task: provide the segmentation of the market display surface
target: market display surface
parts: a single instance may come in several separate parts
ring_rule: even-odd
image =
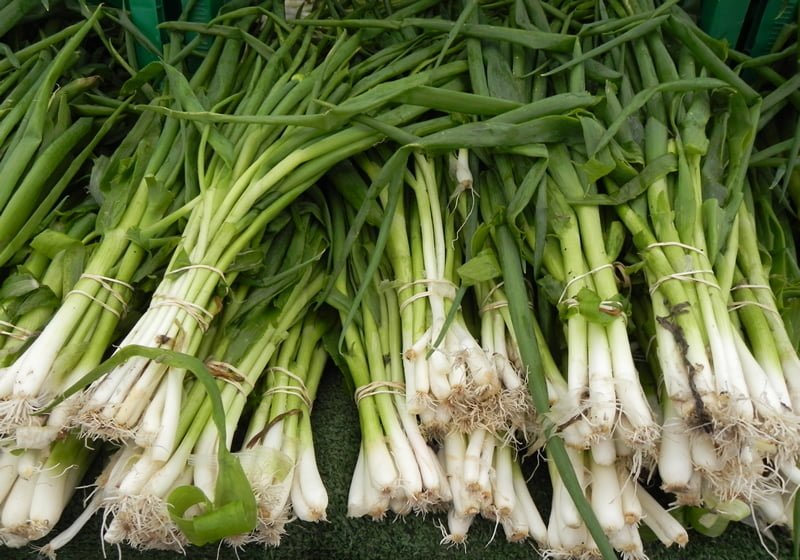
[[[800,269],[797,262],[800,132],[797,21],[782,26],[770,53],[752,57],[706,35],[694,22],[692,7],[674,0],[547,1],[229,2],[207,23],[188,4],[159,26],[160,49],[118,8],[61,2],[46,7],[21,0],[0,0],[0,536],[3,557],[74,558],[92,552],[147,557],[299,557],[374,558],[396,553],[447,557],[656,558],[797,558],[795,490],[800,486]]]

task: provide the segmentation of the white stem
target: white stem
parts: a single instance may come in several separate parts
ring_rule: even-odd
[[[591,406],[590,413],[590,423],[596,434],[610,434],[614,426],[617,409],[616,393],[614,385],[611,356],[605,331],[601,325],[589,322],[588,326],[589,356],[589,390]]]
[[[664,423],[662,427],[662,435],[658,460],[658,468],[664,490],[668,492],[683,492],[687,489],[694,470],[692,459],[690,438],[688,428],[677,412],[670,398],[665,395],[664,408]]]
[[[421,494],[423,489],[423,484],[421,475],[415,454],[401,425],[398,422],[393,424],[387,434],[395,466],[398,470],[399,484],[409,496],[413,496]]]
[[[18,469],[19,455],[10,452],[10,448],[0,448],[0,503],[4,502],[18,475]]]
[[[359,452],[350,485],[347,506],[347,517],[361,517],[369,513],[369,508],[366,502],[366,488],[368,484],[368,476],[366,468],[366,462],[364,458],[363,445],[359,448]]]
[[[440,400],[445,400],[451,395],[452,389],[449,382],[449,378],[452,361],[441,349],[434,349],[428,361],[428,375],[430,386],[430,390],[434,397]]]
[[[672,332],[659,324],[656,324],[656,346],[658,359],[661,366],[664,382],[668,394],[678,408],[680,415],[685,418],[689,417],[698,412],[696,408],[696,397],[700,398],[704,404],[710,399],[716,400],[713,379],[702,341],[685,340],[688,345],[687,355],[683,356]],[[670,312],[663,300],[663,295],[656,291],[651,300],[655,317],[670,317]],[[696,391],[696,395],[692,390],[687,362],[694,366],[692,377]]]
[[[299,511],[297,507],[294,508],[295,513],[301,520],[314,522],[326,519],[326,511],[328,503],[328,495],[318,470],[313,447],[306,446],[300,453],[293,477],[292,495],[292,504],[303,502],[303,511]]]
[[[601,526],[608,536],[621,530],[625,524],[621,498],[622,494],[615,465],[603,465],[591,460],[591,473],[592,477],[591,488],[591,504]]]
[[[599,439],[593,442],[591,448],[592,460],[597,463],[608,466],[611,466],[615,464],[617,460],[616,446],[612,437],[608,436]]]
[[[637,372],[634,363],[624,322],[620,318],[607,327],[608,340],[610,345],[614,379],[615,380],[616,396],[619,399],[621,410],[632,425],[634,433],[644,432],[650,434],[653,439],[658,435],[652,411],[648,403]],[[645,445],[651,445],[653,441],[644,441]]]
[[[74,465],[59,466],[51,469],[43,469],[37,478],[31,500],[30,515],[29,519],[35,527],[39,527],[41,532],[33,538],[40,538],[54,528],[63,513],[79,479],[82,474],[81,469]]]
[[[765,494],[755,498],[754,504],[761,516],[768,526],[776,525],[783,526],[789,525],[785,505],[780,494]]]
[[[141,447],[153,447],[160,434],[161,426],[161,420],[166,399],[167,388],[166,385],[162,384],[145,410],[139,428],[136,432],[134,442]]]
[[[399,475],[393,458],[391,452],[383,439],[375,439],[377,440],[364,442],[366,457],[366,461],[369,478],[377,490],[388,497],[397,488]]]
[[[675,543],[682,547],[688,543],[688,535],[684,527],[661,506],[645,489],[638,485],[637,494],[645,514],[643,518],[644,522],[664,545],[668,547]]]
[[[776,418],[792,408],[788,393],[782,395],[777,392],[771,378],[756,360],[752,354],[738,331],[734,335],[737,352],[743,368],[745,381],[754,406],[762,418]],[[784,384],[780,389],[786,389]]]
[[[499,518],[504,519],[510,517],[516,508],[517,501],[514,489],[513,465],[514,461],[512,454],[511,446],[505,445],[498,445],[495,454],[495,475],[493,489],[494,504]]]
[[[424,490],[434,496],[439,496],[447,482],[441,478],[439,464],[435,454],[432,449],[428,446],[421,434],[415,419],[406,411],[402,409],[402,403],[397,402],[399,410],[400,418],[409,443],[412,449],[421,478],[422,483]]]
[[[547,544],[547,527],[531,495],[521,469],[518,463],[514,461],[513,470],[513,485],[518,507],[514,510],[524,512],[530,534],[542,548]]]
[[[718,455],[711,436],[704,431],[698,430],[690,439],[692,461],[696,467],[702,471],[709,472],[720,472],[724,467],[724,462]]]
[[[626,559],[636,559],[645,558],[643,544],[636,527],[629,525],[625,525],[618,531],[610,536],[610,542],[616,550],[623,553],[622,557]]]
[[[626,525],[638,525],[643,515],[642,507],[638,498],[636,482],[635,479],[626,474],[625,469],[618,467],[618,472],[619,484],[622,492],[621,496],[624,519]]]
[[[583,520],[563,482],[558,475],[558,486],[557,495],[553,498],[559,500],[559,507],[561,519],[564,525],[571,528],[576,529],[584,525]],[[584,491],[587,486],[586,481],[587,474],[584,465],[584,452],[567,448],[567,452],[574,471],[578,480],[579,485]],[[554,485],[554,495],[556,492],[555,483]]]
[[[449,533],[445,539],[449,542],[460,544],[466,542],[467,538],[467,534],[475,516],[473,515],[461,515],[455,509],[450,509],[447,514],[448,520],[448,527]]]
[[[567,320],[568,359],[567,368],[567,379],[569,395],[573,402],[572,408],[576,411],[581,410],[584,399],[588,398],[589,392],[589,374],[588,329],[586,319],[579,315],[575,315]]]
[[[24,478],[18,477],[3,505],[0,517],[0,522],[4,528],[14,530],[25,524],[30,518],[30,514],[31,502],[36,484],[36,477]]]
[[[170,368],[166,377],[161,384],[165,386],[165,400],[161,420],[161,425],[154,443],[154,459],[166,461],[175,449],[183,395],[183,385],[185,370]]]
[[[468,435],[468,442],[464,456],[462,477],[467,488],[476,490],[480,489],[481,456],[484,441],[487,435],[486,431],[482,429],[478,429]]]
[[[163,463],[154,461],[150,452],[144,451],[135,460],[135,462],[126,471],[121,463],[119,466],[123,468],[120,472],[121,478],[118,487],[118,494],[122,496],[132,496],[138,494],[151,478],[158,470]],[[126,462],[133,460],[133,457]]]

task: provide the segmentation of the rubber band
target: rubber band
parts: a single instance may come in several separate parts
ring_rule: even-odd
[[[184,311],[195,320],[204,332],[208,329],[210,322],[214,316],[210,311],[195,303],[167,296],[157,295],[152,299],[159,300],[151,304],[150,308],[156,308],[166,306],[176,306]]]
[[[81,290],[73,289],[66,294],[67,297],[72,294],[82,295],[86,297],[99,305],[114,315],[119,319],[121,319],[121,313],[106,303],[102,301],[85,291]]]
[[[273,390],[280,388],[287,389],[287,394],[293,394],[301,399],[310,412],[314,401],[313,400],[305,384],[305,380],[298,375],[287,369],[279,366],[273,366],[267,369],[267,373],[274,372],[280,372],[296,382],[296,386],[289,385],[273,387],[264,394],[269,394],[272,392],[281,392]]]
[[[579,301],[575,298],[569,298],[559,303],[562,305],[566,305],[568,309],[574,308],[579,306]]]
[[[671,246],[678,247],[698,253],[704,255],[704,251],[696,247],[686,244],[679,242],[655,242],[657,243],[652,243],[645,247],[645,250],[649,250],[656,247],[667,247]]]
[[[377,380],[369,383],[358,388],[355,392],[355,397],[356,403],[359,403],[362,399],[380,394],[401,395],[401,396],[405,395],[405,384],[396,382]]]
[[[493,286],[489,291],[485,297],[481,305],[483,306],[487,305],[489,301],[496,291],[500,289],[504,284],[503,280],[501,282]]]
[[[436,294],[450,299],[454,299],[458,288],[456,284],[446,279],[421,279],[403,284],[398,287],[398,292],[423,284],[430,285],[429,289],[423,294],[430,295]],[[438,291],[434,290],[437,285],[442,286],[446,286],[447,290]]]
[[[741,289],[756,289],[773,290],[769,285],[749,284],[738,284],[730,288],[730,291],[733,291]]]
[[[196,269],[203,269],[208,270],[218,275],[227,287],[228,283],[224,273],[221,269],[214,267],[210,265],[200,264],[195,264],[193,265],[188,265],[174,269],[166,273],[168,275],[175,274],[189,270]]]
[[[305,388],[305,383],[303,378],[287,369],[279,366],[273,366],[269,368],[268,367],[267,372],[271,372],[276,371],[282,373],[286,375],[297,382],[301,387]]]
[[[728,305],[728,311],[735,311],[747,306],[755,306],[767,311],[774,313],[779,316],[781,315],[778,310],[771,307],[765,304],[759,302],[753,301],[743,301],[734,303]]]
[[[406,299],[401,302],[399,308],[401,312],[409,305],[415,301],[421,299],[423,299],[433,294],[429,291],[425,291],[413,295]]]
[[[127,300],[116,290],[114,288],[112,284],[118,284],[132,291],[133,293],[134,287],[131,285],[118,279],[93,274],[83,273],[80,278],[83,278],[93,280],[109,292],[111,296],[115,298],[122,306],[122,311],[123,313],[127,312],[128,306]]]
[[[479,309],[479,312],[482,313],[503,308],[509,306],[509,302],[506,300],[499,300],[499,301],[487,304],[483,306]]]
[[[615,265],[611,263],[607,263],[596,268],[588,271],[572,278],[566,283],[564,288],[558,300],[557,305],[559,305],[563,302],[568,290],[572,284],[585,278],[592,275],[597,272],[604,269],[611,268],[613,269]]]
[[[649,289],[650,294],[653,295],[658,288],[665,282],[671,280],[675,280],[687,282],[695,282],[707,285],[716,289],[720,289],[717,283],[699,278],[693,278],[692,276],[696,274],[713,274],[713,270],[703,269],[695,270],[676,273],[663,277],[656,281]]]
[[[285,394],[299,398],[310,413],[312,406],[312,401],[307,392],[301,387],[290,385],[282,385],[273,387],[264,392],[264,396],[269,396],[275,394]]]
[[[252,390],[253,385],[243,373],[230,363],[214,360],[207,360],[205,364],[211,372],[213,376],[224,381],[229,383],[238,389],[242,394],[246,395]],[[227,372],[235,374],[236,378],[224,375]],[[250,388],[247,391],[241,384],[244,383]]]
[[[134,290],[134,286],[128,283],[118,279],[95,274],[83,273],[80,278],[85,278],[95,280],[99,282],[103,282],[111,284],[116,284],[127,288],[132,291]]]

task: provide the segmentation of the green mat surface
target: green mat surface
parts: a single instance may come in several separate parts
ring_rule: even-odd
[[[477,520],[470,531],[466,550],[440,546],[441,532],[437,527],[439,516],[388,518],[381,522],[346,517],[346,498],[360,440],[355,405],[346,391],[342,377],[332,368],[324,376],[312,417],[320,471],[329,493],[328,522],[316,524],[291,522],[279,548],[266,548],[250,545],[238,553],[239,560],[326,558],[362,560],[402,557],[408,559],[534,559],[540,557],[531,545],[507,543],[502,530],[485,520]],[[785,530],[774,530],[776,541],[767,543],[772,555],[763,548],[755,531],[742,524],[734,524],[719,538],[711,539],[692,533],[686,549],[666,549],[657,542],[648,544],[645,549],[651,559],[735,560],[790,559],[792,546]],[[74,541],[58,553],[58,560],[91,560],[102,558],[101,519],[96,515]],[[202,548],[187,548],[187,557],[193,559],[236,559],[238,554],[228,547],[207,546]],[[549,510],[549,483],[543,468],[530,482],[534,498],[543,514]],[[123,559],[164,560],[180,557],[177,553],[158,551],[140,552],[124,546],[119,549]],[[0,548],[0,559],[33,559],[37,556],[31,548],[13,550]],[[73,499],[72,505],[54,534],[72,520],[79,512],[79,501],[89,490],[79,490]],[[106,557],[116,559],[118,553],[115,547],[106,546]]]

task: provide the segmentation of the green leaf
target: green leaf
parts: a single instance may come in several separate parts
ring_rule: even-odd
[[[30,243],[31,247],[36,251],[44,255],[52,260],[60,251],[77,246],[82,246],[80,241],[64,233],[56,231],[48,228],[36,236]]]
[[[476,254],[480,252],[489,238],[490,237],[493,224],[483,221],[476,229],[472,237],[470,244],[472,254]]]
[[[532,164],[522,181],[520,185],[514,193],[506,209],[506,217],[509,224],[514,224],[518,215],[530,205],[530,202],[541,184],[546,172],[548,162],[546,157]]]
[[[218,456],[218,472],[213,505],[201,490],[192,486],[182,486],[174,489],[167,498],[170,516],[191,543],[198,546],[221,540],[226,537],[248,533],[254,529],[257,523],[257,505],[248,479],[238,458],[225,449],[222,437]],[[184,517],[187,509],[196,504],[205,505],[205,511],[191,518]]]
[[[603,127],[593,118],[583,117],[579,117],[587,152],[592,154],[588,160],[581,165],[584,172],[587,176],[587,183],[593,183],[612,172],[617,166],[616,162],[608,145],[599,150],[595,150],[604,132]]]
[[[5,280],[0,288],[0,300],[18,297],[29,293],[40,287],[40,284],[32,274],[19,272],[10,276]]]
[[[157,61],[153,61],[145,66],[138,72],[124,83],[120,89],[120,94],[126,96],[134,93],[147,83],[152,81],[163,74],[164,70],[163,64]]]
[[[609,225],[606,231],[605,247],[607,255],[610,261],[616,260],[620,254],[624,244],[626,236],[626,231],[622,223],[617,220],[613,220]]]
[[[201,113],[207,111],[195,93],[185,75],[170,65],[162,62],[170,85],[170,90],[185,111]],[[194,121],[201,134],[207,133],[209,143],[228,166],[232,168],[235,157],[233,143],[213,124]]]
[[[675,215],[675,225],[680,239],[686,243],[690,243],[694,236],[694,232],[696,224],[698,207],[701,203],[697,198],[696,191],[688,163],[681,149],[679,145],[678,171],[676,185],[674,192],[673,206]]]
[[[714,513],[702,508],[690,507],[687,511],[687,520],[693,529],[697,531],[701,534],[708,537],[717,537],[723,534],[727,528],[729,520],[718,514]]]
[[[495,121],[483,121],[468,123],[426,136],[417,144],[425,150],[446,150],[464,148],[472,149],[481,147],[494,149],[550,142],[569,142],[581,140],[580,122],[573,117],[558,115],[540,117],[523,123],[513,124]]]
[[[388,238],[396,207],[402,194],[403,174],[409,154],[408,150],[399,150],[393,154],[383,167],[369,189],[367,196],[367,200],[375,199],[384,188],[388,188],[388,197],[383,219],[373,251],[361,282],[352,301],[352,305],[342,323],[341,345],[344,341],[344,333],[358,314],[358,308],[379,266]],[[368,205],[361,208],[353,221],[344,244],[346,254],[351,251],[357,235],[366,219],[368,212]],[[345,262],[337,262],[336,268],[331,276],[331,283],[340,274]]]
[[[71,290],[79,280],[85,269],[86,249],[82,244],[79,243],[64,250],[62,260],[61,268],[62,294],[65,294]]]
[[[40,286],[39,288],[27,294],[16,310],[17,315],[21,316],[34,309],[45,308],[56,309],[61,305],[61,300],[55,295],[51,289],[45,286]]]
[[[348,395],[354,395],[356,388],[354,381],[346,360],[343,355],[339,350],[339,341],[342,336],[337,323],[337,327],[326,331],[322,337],[322,343],[328,355],[334,363],[338,371],[342,373]],[[346,313],[350,306],[347,301],[339,305],[333,306],[341,313]],[[329,295],[327,302],[329,303],[337,297],[343,295],[339,292],[334,292]]]
[[[502,271],[493,250],[485,249],[457,268],[457,273],[462,280],[465,286],[470,286],[502,276]]]
[[[586,194],[582,198],[568,200],[569,204],[586,205],[606,205],[615,206],[629,202],[643,194],[652,183],[677,170],[677,158],[672,154],[665,154],[655,159],[641,171],[639,175],[625,184],[616,192],[610,195],[598,194]]]
[[[547,238],[547,227],[549,211],[549,204],[548,189],[543,187],[539,189],[534,214],[534,234],[535,238],[534,243],[535,244],[533,258],[534,274],[538,275],[541,268],[544,256]],[[545,177],[542,181],[546,181]]]
[[[561,311],[562,315],[565,319],[574,314],[578,313],[589,321],[595,323],[603,325],[610,325],[616,318],[619,313],[604,310],[603,304],[605,303],[596,292],[584,286],[574,298],[574,302],[562,302]],[[620,300],[615,298],[615,302]]]
[[[201,504],[210,509],[213,505],[200,488],[193,486],[181,486],[176,488],[170,493],[168,504],[170,517],[193,544],[197,540],[201,540],[201,537],[195,529],[191,519],[183,518],[185,512],[193,506]]]

